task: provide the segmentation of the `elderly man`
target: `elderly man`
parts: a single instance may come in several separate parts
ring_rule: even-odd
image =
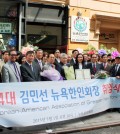
[[[15,50],[11,50],[9,53],[9,57],[10,55],[9,60],[6,64],[3,65],[2,70],[2,81],[5,82],[21,82],[21,77],[20,66],[16,61],[17,56],[17,52]]]
[[[34,60],[36,64],[40,67],[40,71],[44,70],[43,69],[44,64],[42,60],[43,56],[43,50],[41,49],[39,49],[35,51],[35,59]]]

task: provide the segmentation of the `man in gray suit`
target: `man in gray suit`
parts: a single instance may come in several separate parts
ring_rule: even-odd
[[[2,77],[1,79],[2,73],[1,73],[3,65],[7,63],[9,59],[9,52],[8,51],[4,51],[3,53],[2,51],[2,60],[0,62],[0,82],[2,82]]]
[[[15,63],[17,56],[17,52],[15,50],[11,50],[9,53],[9,57],[10,55],[9,60],[4,66],[3,64],[2,71],[2,82],[21,82],[21,77],[20,66],[16,61]]]
[[[42,49],[38,49],[37,51],[36,49],[34,62],[40,67],[40,70],[42,73],[43,69],[44,64],[42,60],[43,56],[43,50]]]

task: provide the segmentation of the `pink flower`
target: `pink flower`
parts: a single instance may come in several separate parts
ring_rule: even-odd
[[[120,53],[116,50],[111,53],[113,59],[115,59],[118,55],[119,57]]]
[[[35,50],[31,47],[23,47],[21,51],[23,55],[26,55],[27,51],[31,51]]]
[[[95,50],[92,50],[88,51],[88,53],[89,55],[96,54],[96,51]]]

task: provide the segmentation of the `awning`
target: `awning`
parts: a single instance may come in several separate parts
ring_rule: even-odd
[[[48,4],[55,5],[59,5],[63,6],[68,5],[68,0],[28,0],[28,3],[39,3]]]

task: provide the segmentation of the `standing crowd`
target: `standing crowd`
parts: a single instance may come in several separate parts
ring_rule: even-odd
[[[21,55],[23,54],[19,52],[19,54],[16,50],[4,51],[2,54],[2,58],[0,62],[0,82],[6,83],[7,82],[24,82],[43,81],[50,81],[55,79],[50,79],[50,77],[46,77],[50,74],[46,71],[46,72],[43,71],[52,69],[53,69],[61,76],[56,80],[67,80],[67,78],[65,74],[64,66],[70,67],[72,66],[74,70],[73,74],[74,72],[75,74],[75,69],[90,69],[91,77],[91,78],[95,78],[95,75],[98,71],[103,70],[107,71],[107,72],[110,76],[111,77],[115,77],[119,79],[120,79],[120,56],[115,57],[115,59],[112,59],[111,54],[105,54],[101,55],[95,54],[90,55],[86,54],[79,53],[79,51],[78,50],[74,50],[72,51],[72,55],[69,55],[65,53],[60,53],[60,50],[55,50],[55,52],[49,54],[41,49],[39,49],[34,52],[35,51],[29,51],[25,54],[27,55]],[[43,75],[43,72],[44,72],[45,76]]]

